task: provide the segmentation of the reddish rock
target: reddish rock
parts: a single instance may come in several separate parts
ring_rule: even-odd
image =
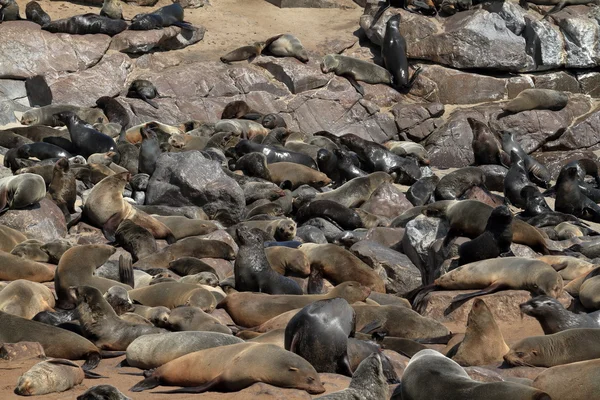
[[[30,239],[36,239],[46,243],[53,240],[63,238],[67,233],[67,228],[65,218],[63,214],[53,201],[45,197],[38,203],[22,209],[9,210],[0,216],[0,224],[4,225],[17,230],[23,233]]]
[[[4,343],[0,348],[0,359],[11,361],[15,361],[33,358],[45,358],[46,356],[43,348],[40,343],[36,342],[20,342],[16,343]]]
[[[378,187],[368,200],[360,207],[363,210],[376,215],[392,219],[414,207],[407,199],[404,193],[394,185],[390,183],[384,183]]]

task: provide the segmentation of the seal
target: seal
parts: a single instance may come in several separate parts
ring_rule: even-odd
[[[504,196],[513,205],[520,208],[526,208],[526,199],[523,198],[521,194],[523,189],[527,186],[531,186],[532,184],[528,177],[528,174],[525,165],[524,160],[520,158],[516,151],[511,151],[511,165],[504,180]]]
[[[600,329],[579,328],[575,329],[571,329],[545,336],[535,336],[526,338],[512,345],[509,352],[504,357],[505,362],[513,366],[529,366],[550,367],[582,361],[600,358],[600,349],[598,345],[600,338]]]
[[[0,179],[0,210],[11,209],[21,209],[37,203],[43,199],[46,195],[46,185],[43,178],[37,174],[27,173],[7,177]]]
[[[587,400],[597,396],[597,383],[600,376],[600,360],[589,360],[570,364],[553,367],[541,372],[533,381],[532,386],[549,394],[553,400]],[[578,382],[576,389],[571,385],[564,382]]]
[[[51,18],[42,8],[38,2],[34,1],[31,1],[27,3],[25,11],[26,11],[26,19],[31,21],[37,24],[42,26],[46,24],[51,22]]]
[[[452,349],[446,356],[452,359],[462,366],[476,366],[489,365],[498,361],[502,361],[503,357],[510,349],[505,342],[501,332],[490,310],[483,300],[479,299],[475,299],[468,316],[466,332],[463,341]]]
[[[129,389],[135,392],[151,389],[160,385],[177,386],[192,386],[170,392],[181,393],[200,393],[211,390],[228,391],[239,391],[257,382],[262,382],[276,386],[304,390],[312,394],[319,394],[325,391],[318,374],[312,366],[300,356],[285,350],[275,345],[254,343],[238,343],[199,351],[185,355],[169,362],[156,369],[150,376]]]
[[[306,255],[310,263],[311,271],[326,279],[335,285],[350,281],[358,282],[362,285],[369,287],[372,291],[380,293],[385,293],[385,283],[374,270],[350,252],[341,247],[334,244],[323,244],[305,243],[300,246],[299,250]]]
[[[231,260],[235,259],[235,253],[230,245],[220,240],[214,240],[202,239],[198,237],[189,237],[180,240],[157,253],[140,260],[134,266],[139,269],[168,268],[170,262],[174,261],[182,257],[209,258],[219,258],[227,260]]]
[[[234,266],[235,287],[237,291],[246,291],[285,295],[283,294],[298,295],[303,295],[302,289],[291,279],[281,275],[271,269],[269,262],[265,253],[263,239],[261,235],[245,226],[242,226],[236,229],[236,234],[239,245],[239,249],[236,258]]]
[[[513,218],[512,214],[507,206],[499,206],[493,210],[487,222],[485,230],[481,235],[467,242],[460,245],[458,249],[459,258],[458,265],[462,265],[477,261],[494,258],[511,253],[512,236],[513,238],[512,222]]]
[[[71,297],[76,299],[78,318],[83,336],[91,340],[98,348],[106,350],[126,350],[128,345],[139,336],[150,334],[164,333],[168,331],[163,329],[145,325],[132,324],[119,318],[108,302],[103,298],[102,294],[98,289],[88,286],[77,286],[70,289]]]
[[[99,363],[101,359],[100,351],[92,342],[77,334],[64,329],[45,324],[40,322],[32,321],[0,311],[0,342],[5,343],[16,343],[25,341],[32,342],[39,342],[44,349],[46,356],[74,360],[85,359],[86,361],[82,367],[85,370],[90,370],[95,368]]]
[[[569,99],[567,93],[549,89],[525,89],[518,94],[517,97],[505,104],[502,108],[505,113],[515,113],[532,110],[543,109],[558,111],[566,107]],[[547,4],[553,1],[551,0],[536,0],[541,1]]]
[[[567,165],[561,169],[556,184],[556,193],[555,210],[562,213],[571,214],[577,217],[600,223],[600,206],[583,194],[578,183],[578,175],[576,167]]]
[[[96,102],[97,106],[102,109],[107,118],[110,123],[116,123],[121,125],[122,129],[127,129],[130,127],[131,123],[129,116],[124,106],[118,101],[114,97],[104,96],[99,98]],[[105,4],[109,3],[113,4],[118,1],[120,8],[120,4],[119,0],[105,0]]]
[[[225,107],[221,115],[221,119],[247,119],[256,120],[261,118],[262,114],[252,109],[245,101],[241,100],[237,100],[228,103]],[[222,57],[220,61],[223,61]]]
[[[308,54],[299,39],[293,35],[289,34],[281,34],[267,39],[263,52],[265,51],[275,56],[282,57],[293,57],[306,64],[309,60]]]
[[[49,143],[43,142],[37,142],[29,144],[25,144],[17,148],[17,156],[20,158],[29,158],[34,157],[40,160],[45,160],[45,159],[66,157],[67,158],[71,158],[72,156],[69,152],[58,146]]]
[[[72,112],[87,123],[101,123],[108,122],[108,120],[101,110],[86,108],[82,108],[75,106],[59,104],[50,105],[31,109],[22,114],[20,123],[23,125],[30,126],[44,125],[46,127],[34,128],[11,128],[12,131],[27,137],[32,140],[37,142],[48,136],[63,136],[59,131],[49,128],[61,125],[63,124],[56,116],[57,113],[64,112]]]
[[[254,327],[262,324],[270,319],[275,317],[288,311],[301,308],[317,300],[329,299],[339,297],[344,299],[351,304],[357,301],[364,301],[370,293],[370,289],[357,282],[345,282],[333,288],[329,293],[322,295],[271,295],[256,293],[245,292],[231,293],[216,306],[225,310],[232,318],[237,325],[248,327]]]
[[[173,271],[179,275],[184,276],[192,275],[204,272],[208,272],[216,274],[215,269],[203,261],[197,258],[191,257],[180,257],[173,261],[168,264],[169,269]]]
[[[127,289],[131,289],[130,286],[113,280],[93,275],[95,270],[106,262],[111,255],[115,253],[116,249],[110,245],[82,245],[73,247],[66,251],[61,258],[58,264],[54,278],[55,288],[58,300],[57,307],[64,309],[72,309],[76,305],[75,300],[71,295],[70,288],[80,286],[92,286],[104,293],[112,286],[121,286]]]
[[[305,277],[309,276],[311,267],[310,262],[304,253],[298,249],[293,249],[282,246],[275,246],[264,249],[270,266],[274,270],[282,275],[290,275],[300,277]]]
[[[220,57],[220,60],[224,63],[230,64],[231,62],[242,61],[248,60],[250,62],[254,60],[254,59],[261,54],[266,45],[266,42],[261,42],[259,41],[249,45],[238,48]]]
[[[159,367],[175,359],[190,353],[216,347],[237,344],[245,341],[230,334],[211,332],[190,331],[188,332],[172,332],[160,334],[145,335],[137,338],[128,346],[126,356],[126,362],[129,366],[147,370]]]
[[[79,153],[86,158],[95,153],[104,153],[112,151],[117,151],[117,146],[112,138],[94,129],[82,121],[75,113],[66,111],[68,112],[61,112],[56,114],[56,117],[66,125],[69,131],[71,140],[78,150]]]
[[[164,282],[137,289],[130,290],[129,295],[132,300],[146,306],[152,307],[163,306],[172,309],[182,305],[197,307],[201,308],[204,312],[211,312],[217,303],[211,292],[204,288],[195,284],[190,284],[175,282]]]
[[[595,268],[595,264],[579,258],[568,256],[542,256],[536,258],[543,261],[554,267],[561,275],[566,280],[574,280],[581,276],[584,276],[589,273]]]
[[[75,204],[77,197],[77,190],[76,179],[74,173],[70,171],[69,163],[66,158],[61,158],[53,165],[53,171],[52,180],[48,188],[48,194],[61,210],[65,216],[67,223],[71,219],[70,214],[75,213]]]
[[[119,0],[104,0],[101,10],[99,15],[113,19],[119,20],[123,19],[123,14],[121,4]]]
[[[376,189],[384,183],[390,183],[394,180],[390,175],[384,172],[375,172],[365,176],[352,179],[336,189],[328,192],[319,193],[315,196],[315,200],[330,200],[349,208],[356,208],[369,199]]]
[[[128,295],[127,289],[121,286],[113,286],[102,296],[118,316],[134,311],[135,307],[132,302]]]
[[[105,178],[93,187],[87,198],[83,207],[83,215],[94,225],[102,228],[105,237],[109,240],[114,241],[114,235],[120,223],[125,219],[129,219],[136,224],[149,230],[156,239],[166,239],[168,243],[174,243],[175,240],[171,231],[163,224],[154,218],[140,210],[135,208],[123,198],[123,191],[130,178],[130,172],[123,172]]]
[[[475,186],[485,186],[485,176],[482,170],[477,167],[465,167],[449,173],[441,178],[435,190],[435,196],[437,200],[453,200],[462,196],[466,191]]]
[[[89,14],[78,15],[68,18],[56,20],[42,26],[42,29],[53,33],[86,34],[105,34],[110,36],[114,36],[126,30],[128,26],[124,20],[117,20],[95,14],[87,13]]]
[[[93,386],[77,397],[77,400],[132,400],[128,397],[122,393],[115,387],[111,385],[103,384],[105,385],[99,385]]]
[[[415,68],[408,64],[406,39],[399,32],[400,14],[396,14],[389,19],[386,24],[386,28],[381,49],[381,54],[384,66],[392,74],[392,86],[399,91],[411,88],[421,71],[421,67]],[[411,78],[409,76],[409,66],[413,68],[414,72]]]
[[[349,387],[341,391],[331,393],[317,398],[323,400],[351,400],[355,399],[370,400],[389,399],[389,388],[382,364],[382,356],[378,353],[373,353],[360,363],[353,375]]]
[[[218,226],[214,222],[197,219],[193,219],[181,216],[153,216],[170,229],[177,240],[192,236],[199,236],[206,235],[217,230]]]
[[[404,372],[400,389],[402,400],[427,400],[443,396],[448,400],[468,399],[473,400],[498,400],[502,399],[527,400],[551,400],[550,396],[544,392],[522,384],[505,381],[499,382],[482,383],[471,379],[465,370],[457,363],[434,350],[426,349],[415,354],[409,362]]]
[[[132,82],[128,90],[127,97],[137,98],[141,99],[156,109],[160,108],[156,104],[156,103],[150,100],[159,96],[159,95],[155,87],[151,82],[147,80],[137,79]],[[178,3],[172,5],[175,5],[181,7]],[[165,8],[170,6],[166,6]],[[183,9],[181,12],[183,13]]]
[[[234,149],[237,155],[240,156],[253,152],[258,152],[264,154],[267,158],[267,163],[286,162],[290,162],[304,165],[317,170],[316,162],[311,157],[307,155],[286,150],[281,148],[277,148],[256,143],[243,139],[236,144]]]
[[[142,143],[139,154],[139,172],[147,174],[151,176],[155,171],[157,160],[161,153],[160,145],[156,135],[147,125],[141,128]]]
[[[19,13],[19,7],[15,0],[0,0],[0,21],[14,21],[21,20]]]
[[[172,331],[206,331],[222,333],[231,335],[231,330],[217,319],[211,315],[206,313],[197,307],[181,306],[183,307],[177,307],[171,310],[166,327]]]
[[[49,257],[47,253],[43,251],[41,247],[44,243],[40,241],[33,239],[29,239],[20,243],[13,248],[10,253],[33,261],[46,263],[49,262]]]
[[[27,240],[27,237],[19,231],[3,225],[0,225],[0,251],[10,253],[18,244]]]
[[[581,285],[579,291],[579,300],[584,307],[590,310],[600,310],[600,297],[598,289],[600,286],[600,278],[596,278],[596,272],[590,272]]]
[[[360,95],[364,97],[364,90],[357,81],[360,81],[371,84],[376,84],[383,83],[392,86],[393,80],[392,74],[384,68],[372,63],[351,57],[335,54],[328,54],[322,59],[321,66],[321,71],[324,73],[334,72],[336,75],[345,77]]]
[[[132,22],[128,29],[133,30],[149,30],[165,28],[171,26],[177,26],[189,30],[193,27],[188,23],[184,21],[184,9],[179,3],[175,3],[160,8],[150,13],[139,14],[133,17]]]
[[[270,235],[278,241],[286,241],[294,239],[296,231],[296,224],[292,219],[287,218],[283,219],[246,221],[235,226],[235,228],[242,226],[259,229]],[[233,227],[228,229],[230,230],[234,229]]]
[[[33,282],[26,280],[20,279],[8,283],[0,292],[0,311],[1,311],[27,319],[31,319],[40,312],[47,311],[53,311],[55,304],[54,294],[45,286],[39,283]]]
[[[119,225],[115,233],[115,240],[121,247],[131,254],[134,262],[156,253],[158,250],[156,242],[152,234],[147,229],[136,224],[132,221],[128,219],[124,219]]]
[[[503,151],[501,142],[499,137],[494,133],[490,129],[485,123],[473,118],[466,118],[473,133],[472,146],[476,165],[501,165],[506,166],[510,165],[510,156]]]
[[[278,162],[267,165],[271,181],[286,189],[294,190],[300,186],[306,184],[316,188],[320,188],[328,185],[331,183],[331,179],[325,174],[309,167],[290,162]]]
[[[520,307],[521,312],[537,319],[546,335],[557,333],[568,329],[583,328],[600,328],[600,311],[587,314],[579,314],[566,310],[562,304],[557,300],[548,296],[536,296],[530,300],[521,304]]]
[[[307,221],[312,218],[324,218],[336,224],[343,229],[348,230],[352,230],[364,228],[363,222],[357,212],[334,201],[330,200],[316,200],[302,206],[297,212],[296,217],[296,221],[300,224]]]
[[[19,395],[26,396],[42,395],[51,393],[62,392],[82,383],[85,376],[90,377],[91,372],[85,373],[80,366],[71,361],[63,359],[51,359],[36,364],[25,373],[19,377],[14,393]],[[94,374],[95,379],[100,375]]]
[[[291,319],[285,328],[285,349],[297,354],[306,360],[320,373],[337,373],[352,377],[352,370],[349,362],[347,349],[348,343],[348,337],[354,335],[355,317],[354,311],[347,301],[342,298],[320,300],[306,306]]]

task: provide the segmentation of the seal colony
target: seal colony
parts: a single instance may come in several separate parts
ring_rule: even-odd
[[[285,113],[275,113],[249,97],[230,97],[212,106],[219,121],[208,123],[206,116],[174,121],[170,108],[171,88],[163,81],[138,75],[124,84],[119,98],[105,93],[86,102],[96,107],[54,103],[46,77],[35,75],[25,81],[30,104],[40,105],[23,113],[20,125],[0,132],[5,169],[0,180],[0,356],[17,358],[36,348],[48,358],[22,370],[11,383],[16,395],[78,394],[78,399],[127,399],[126,392],[178,393],[259,392],[265,396],[320,396],[324,399],[389,399],[559,400],[597,398],[600,351],[600,238],[595,223],[600,222],[600,161],[590,152],[550,164],[528,153],[518,127],[502,131],[475,112],[464,119],[464,127],[472,131],[473,164],[453,171],[439,171],[426,147],[400,136],[377,142],[354,130],[298,132]],[[348,79],[331,78],[357,98],[357,105],[370,112],[371,84],[385,84],[389,96],[424,90],[420,67],[412,67],[404,25],[415,22],[394,10],[398,7],[428,15],[454,13],[473,7],[468,0],[421,1],[385,2],[372,19],[381,26],[381,49],[375,49],[377,63],[338,53],[316,55],[300,35],[274,32],[249,45],[235,44],[220,59],[223,63],[250,62],[262,56],[287,57],[296,65]],[[125,19],[120,0],[105,0],[99,13],[52,20],[37,2],[27,3],[25,17],[50,33],[117,35],[124,31],[176,29],[184,36],[194,29],[178,2]],[[535,87],[515,93],[492,118],[499,120],[538,110],[561,112],[573,105],[570,93]],[[14,0],[0,0],[0,21],[20,21],[19,6]],[[554,15],[563,7],[589,1],[534,0],[529,3],[555,6],[547,15]],[[98,379],[98,384],[83,392],[83,379]],[[150,110],[153,119],[137,115],[136,106]],[[113,381],[117,362],[122,374]],[[100,365],[107,378],[92,370]],[[124,107],[123,96],[136,107]]]

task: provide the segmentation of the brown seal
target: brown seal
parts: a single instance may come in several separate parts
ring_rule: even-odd
[[[302,357],[273,345],[253,343],[240,343],[227,346],[223,346],[199,351],[180,357],[158,368],[147,378],[135,385],[130,390],[136,392],[151,389],[160,385],[179,386],[192,386],[172,392],[182,393],[201,393],[209,390],[232,391],[239,391],[257,382],[262,382],[276,386],[287,388],[294,388],[307,391],[313,394],[323,393],[325,390],[315,369]]]
[[[552,367],[544,371],[534,379],[532,386],[549,394],[553,400],[588,400],[598,397],[598,382],[600,382],[600,359],[585,361]]]
[[[83,336],[91,340],[98,348],[108,350],[126,350],[128,345],[139,336],[150,334],[163,333],[167,332],[166,330],[145,325],[140,325],[129,323],[119,318],[108,302],[103,298],[102,294],[98,289],[88,286],[78,286],[70,289],[72,298],[76,299],[77,305],[77,314]]]
[[[18,174],[20,175],[11,176],[0,179],[0,210],[7,208],[12,209],[20,209],[37,203],[46,196],[46,185],[44,179],[38,175],[30,173]]]
[[[84,372],[80,366],[71,361],[63,359],[50,359],[36,364],[26,372],[20,376],[14,392],[19,395],[26,396],[34,396],[66,391],[77,385],[81,384],[85,376]]]
[[[149,215],[135,208],[123,198],[123,191],[130,178],[130,172],[123,172],[105,178],[93,187],[83,207],[83,213],[90,222],[96,226],[101,227],[106,238],[114,242],[114,235],[120,223],[125,219],[129,219],[141,226],[149,230],[156,239],[165,239],[172,244],[175,240],[170,230],[163,224]]]
[[[381,83],[391,85],[392,83],[392,76],[390,72],[384,68],[376,64],[370,62],[347,56],[336,54],[328,54],[322,59],[321,66],[322,73],[334,72],[336,75],[346,77],[359,94],[364,95],[364,90],[356,81],[362,81],[371,84],[377,84]]]
[[[19,231],[3,225],[0,225],[0,251],[5,252],[10,252],[20,243],[24,242],[28,238]]]
[[[300,186],[306,184],[316,188],[320,188],[331,183],[331,179],[325,174],[314,169],[300,164],[289,162],[276,162],[268,165],[268,169],[272,181],[282,187],[294,190]]]
[[[529,366],[550,367],[593,359],[600,358],[600,329],[592,328],[579,328],[577,329],[571,329],[549,335],[529,337],[522,340],[512,345],[509,352],[504,356],[504,360],[510,365],[515,366]]]
[[[271,268],[282,275],[288,275],[300,277],[305,277],[309,276],[311,268],[311,264],[304,252],[300,250],[282,246],[272,246],[264,249]]]
[[[176,239],[177,240],[191,236],[199,236],[208,234],[218,229],[218,227],[214,222],[197,219],[192,219],[181,216],[152,216],[170,229]]]
[[[33,239],[29,239],[20,243],[13,248],[10,252],[11,254],[28,259],[29,260],[44,263],[48,263],[50,260],[48,253],[42,250],[43,242]]]
[[[585,280],[581,285],[579,291],[579,300],[583,306],[587,309],[592,310],[600,310],[600,276],[594,276]]]
[[[364,177],[358,177],[351,180],[334,190],[323,193],[319,193],[315,196],[315,200],[332,200],[344,206],[351,208],[359,207],[363,203],[368,200],[376,189],[384,183],[389,183],[393,182],[393,178],[389,174],[380,171],[372,173]]]
[[[39,283],[19,279],[9,283],[7,286],[0,291],[0,311],[1,311],[27,319],[31,319],[40,312],[45,311],[53,311],[55,304],[55,299],[53,293],[45,286]]]
[[[134,262],[154,254],[158,252],[157,244],[155,239],[150,231],[143,227],[138,225],[129,219],[124,219],[119,225],[115,233],[115,240],[124,249],[130,253]]]
[[[441,178],[435,189],[435,196],[437,200],[453,200],[462,196],[466,191],[475,186],[485,185],[485,174],[479,167],[464,167],[449,173]]]
[[[54,277],[54,270],[49,266],[36,262],[8,253],[0,252],[0,281],[15,281],[13,280],[23,279],[34,282],[50,282]]]
[[[259,55],[260,55],[266,44],[265,42],[254,42],[252,45],[244,46],[236,49],[219,58],[224,63],[228,63],[239,61],[243,61],[247,60],[251,61]]]
[[[211,312],[215,307],[216,301],[213,295],[206,289],[194,284],[190,284],[175,282],[164,282],[137,289],[130,290],[129,295],[132,300],[149,307],[163,306],[172,309],[181,306],[192,306],[201,308],[204,312]]]
[[[565,280],[572,280],[589,273],[595,268],[595,264],[589,262],[582,259],[570,256],[561,256],[547,255],[545,256],[537,257],[538,260],[545,262],[555,268]]]
[[[301,308],[315,301],[325,299],[339,297],[343,298],[351,304],[358,301],[364,301],[370,293],[370,289],[357,282],[345,282],[333,288],[329,293],[322,295],[270,295],[257,293],[241,292],[230,294],[216,306],[225,309],[237,325],[249,327],[258,326],[272,318],[291,310]]]
[[[170,312],[167,324],[167,327],[172,331],[206,331],[223,333],[227,334],[231,334],[231,330],[226,326],[220,323],[216,318],[205,312],[199,307],[182,306],[175,308]]]
[[[517,96],[502,107],[503,111],[509,113],[516,113],[524,111],[540,109],[546,109],[556,111],[563,109],[568,104],[568,95],[564,92],[548,89],[525,89],[518,94]],[[548,4],[552,2],[548,0],[543,4]]]
[[[501,332],[493,316],[488,307],[482,299],[475,299],[468,317],[465,335],[463,341],[452,349],[446,356],[451,358],[462,366],[474,366],[489,365],[498,361],[502,361],[503,356],[509,351]]]
[[[53,201],[54,201],[64,214],[67,221],[71,220],[69,215],[75,213],[75,204],[77,195],[76,180],[75,175],[70,170],[69,163],[66,158],[62,158],[57,161],[53,167],[53,171],[52,180],[48,188],[48,193]]]
[[[475,161],[475,165],[510,165],[510,158],[503,150],[501,140],[486,124],[478,120],[471,118],[466,118],[473,133],[472,145]]]
[[[270,235],[278,241],[286,241],[293,240],[296,234],[296,224],[292,219],[286,218],[281,219],[269,220],[262,220],[246,221],[239,224],[234,227],[230,227],[228,231],[236,228],[240,226],[245,226],[250,229],[255,228],[259,229]]]

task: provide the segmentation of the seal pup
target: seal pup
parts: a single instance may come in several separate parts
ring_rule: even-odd
[[[488,365],[498,361],[502,361],[502,357],[510,350],[504,340],[501,332],[493,316],[488,307],[482,299],[475,299],[468,316],[466,332],[463,341],[450,350],[446,356],[452,359],[462,366],[475,366]]]
[[[157,160],[161,153],[161,151],[157,136],[151,128],[147,125],[141,128],[142,143],[139,154],[139,173],[145,173],[151,176],[155,170]]]
[[[295,281],[279,274],[270,267],[268,259],[265,253],[262,235],[244,225],[236,229],[236,235],[240,245],[234,266],[235,287],[237,291],[248,291],[275,294],[282,294],[303,295],[302,290]]]
[[[435,189],[435,196],[436,200],[453,200],[461,197],[466,191],[475,186],[481,186],[485,187],[485,176],[482,170],[477,167],[464,167],[449,173],[441,178]]]
[[[0,179],[0,211],[4,211],[7,209],[21,209],[37,203],[43,199],[46,195],[46,185],[43,178],[37,174],[27,173],[11,176]]]
[[[31,21],[41,26],[51,22],[51,18],[42,8],[38,2],[34,1],[29,1],[26,6],[26,19]]]
[[[201,393],[207,391],[217,391],[232,392],[241,390],[257,382],[262,382],[280,387],[304,390],[312,394],[319,394],[325,391],[318,374],[312,366],[300,356],[285,350],[275,345],[254,343],[240,343],[227,346],[222,346],[190,353],[164,364],[152,372],[150,376],[132,387],[130,391],[137,392],[154,388],[160,385],[177,386],[188,386],[168,393]]]
[[[402,400],[427,400],[436,399],[457,400],[465,399],[474,400],[551,400],[549,395],[532,387],[512,382],[500,382],[482,383],[471,379],[465,370],[456,362],[431,349],[424,349],[411,358],[404,372],[400,389]]]
[[[353,374],[347,353],[348,337],[354,336],[355,322],[355,313],[346,300],[339,298],[320,300],[306,306],[291,318],[285,329],[285,349],[297,354],[306,360],[320,373],[337,373],[348,376]]]
[[[291,34],[286,33],[272,37],[266,40],[263,50],[275,56],[282,57],[293,57],[306,64],[309,60],[308,55],[302,44],[298,38]]]
[[[141,79],[135,79],[131,84],[128,90],[127,97],[133,98],[137,98],[141,99],[156,109],[159,108],[157,104],[150,100],[160,96],[159,95],[155,87],[150,81]],[[173,5],[179,5],[177,2]]]
[[[497,165],[510,166],[510,156],[503,151],[501,142],[495,133],[491,131],[489,127],[485,123],[473,118],[466,118],[473,133],[472,147],[473,149],[475,160],[475,165]]]
[[[585,361],[552,367],[539,374],[533,381],[532,386],[549,394],[553,400],[588,400],[598,397],[598,382],[600,382],[600,360],[597,359],[593,360]]]
[[[247,62],[252,62],[255,58],[261,54],[266,45],[266,42],[258,41],[250,45],[244,46],[236,49],[220,57],[221,62],[228,64],[232,62],[249,60]]]
[[[181,28],[189,30],[193,29],[192,25],[184,21],[184,8],[178,3],[174,3],[160,8],[150,13],[139,14],[133,17],[132,22],[128,29],[133,30],[147,30],[160,29],[172,26],[177,26]]]
[[[117,146],[112,138],[96,130],[90,125],[82,121],[75,113],[66,111],[55,114],[57,118],[67,126],[72,142],[76,147],[79,153],[86,158],[95,153],[105,153],[113,151],[117,151]]]
[[[335,54],[329,54],[324,57],[321,63],[321,71],[324,73],[334,72],[336,75],[345,77],[360,95],[364,97],[364,90],[360,84],[356,81],[360,81],[371,84],[377,84],[381,83],[391,85],[393,81],[392,74],[384,68],[372,63],[351,57]]]
[[[396,14],[389,19],[386,24],[386,28],[381,50],[384,67],[392,74],[392,87],[399,91],[411,88],[421,71],[421,67],[415,68],[409,64],[406,51],[406,41],[399,31],[400,14]],[[409,78],[409,66],[414,70],[412,77]]]
[[[15,0],[0,0],[0,22],[5,21],[16,21],[22,19],[19,14],[19,7]]]
[[[95,14],[89,13],[88,14],[78,15],[72,17],[53,21],[42,26],[42,29],[53,33],[86,34],[106,34],[110,36],[114,36],[126,30],[128,26],[126,22],[122,20],[117,20]]]
[[[90,388],[82,394],[77,397],[77,400],[133,400],[122,393],[115,387],[111,385],[103,384],[105,385],[97,385]]]
[[[212,312],[217,302],[211,292],[200,285],[175,282],[161,282],[145,287],[129,290],[129,296],[133,301],[146,306],[152,307],[163,306],[172,309],[182,305],[189,306],[198,307],[207,312]]]
[[[530,300],[520,304],[520,312],[536,318],[540,324],[545,334],[548,335],[560,332],[568,329],[583,328],[600,328],[600,310],[589,314],[582,313],[578,314],[567,310],[558,300],[548,296],[536,296]]]
[[[341,391],[335,392],[315,398],[323,400],[352,400],[356,399],[367,400],[380,400],[389,398],[389,388],[383,369],[381,355],[378,353],[372,353],[369,357],[365,358],[359,365],[352,377],[349,387]]]
[[[19,377],[14,393],[23,396],[34,396],[66,391],[82,383],[84,377],[91,378],[101,378],[101,376],[92,372],[83,370],[80,366],[69,360],[63,359],[50,359],[36,364],[25,373]]]
[[[121,4],[119,0],[104,0],[101,10],[99,15],[113,19],[119,20],[123,19],[123,14]]]

